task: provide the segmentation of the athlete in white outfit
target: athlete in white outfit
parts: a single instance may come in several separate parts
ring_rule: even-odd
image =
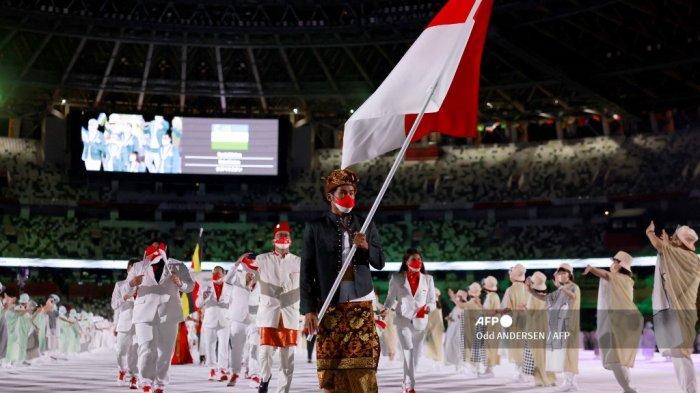
[[[384,316],[388,308],[395,309],[396,315],[394,320],[398,333],[399,341],[403,354],[404,378],[404,393],[415,393],[415,372],[421,352],[428,322],[428,313],[436,308],[436,299],[434,283],[432,276],[426,274],[420,254],[416,249],[408,249],[404,256],[402,265],[398,273],[393,275],[390,280],[389,289],[382,313]]]
[[[224,284],[224,269],[220,266],[216,266],[212,273],[212,282],[200,292],[196,301],[197,307],[203,308],[204,312],[202,323],[202,334],[206,343],[205,352],[207,366],[210,368],[209,381],[227,381],[229,377],[228,372],[230,315],[228,311],[231,298],[232,286]]]
[[[257,348],[259,340],[257,329],[253,324],[257,311],[257,302],[252,298],[259,295],[259,288],[256,284],[255,274],[248,272],[242,267],[230,269],[224,280],[231,293],[231,300],[228,311],[230,320],[230,337],[231,347],[229,361],[231,376],[228,386],[235,386],[241,372],[242,364],[246,363],[248,367],[246,376],[250,376],[255,386],[259,384],[260,378],[256,370],[252,370],[250,361],[251,353],[257,354]],[[255,308],[251,309],[251,302],[255,303]],[[257,342],[254,338],[258,336]]]
[[[134,299],[136,295],[136,291],[131,288],[127,280],[116,282],[112,296],[111,305],[114,312],[114,318],[116,325],[115,329],[117,336],[117,363],[119,368],[118,375],[118,381],[122,384],[126,382],[125,379],[128,373],[128,382],[131,389],[138,389],[137,382],[138,368],[137,369],[138,356],[138,347],[132,317],[133,317]],[[133,258],[128,261],[127,270],[127,275],[135,263],[139,262],[138,258]]]
[[[299,286],[300,258],[288,252],[291,244],[290,226],[285,222],[281,222],[273,229],[273,239],[274,251],[252,257],[249,252],[239,258],[236,264],[243,263],[251,272],[255,272],[260,291],[260,303],[256,320],[256,324],[259,329],[260,341],[258,357],[261,373],[261,382],[258,388],[258,393],[267,393],[272,374],[273,353],[278,352],[280,357],[280,372],[277,393],[286,393],[290,391],[294,367],[294,351],[297,344],[300,317],[299,312]]]
[[[154,241],[147,247],[143,261],[134,264],[127,277],[130,286],[137,289],[137,297],[134,302],[133,319],[138,345],[138,365],[143,393],[151,393],[155,387],[154,393],[164,393],[174,349],[179,323],[184,320],[180,298],[180,292],[190,293],[193,288],[193,280],[190,272],[183,262],[166,257],[167,245],[161,241]]]

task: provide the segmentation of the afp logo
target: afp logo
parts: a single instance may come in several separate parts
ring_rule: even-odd
[[[486,326],[492,326],[499,325],[503,327],[503,328],[507,328],[511,326],[513,322],[512,317],[506,314],[499,317],[497,316],[480,316],[477,320],[475,324],[477,326],[481,325]]]

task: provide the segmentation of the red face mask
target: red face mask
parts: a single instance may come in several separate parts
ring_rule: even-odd
[[[282,249],[288,249],[291,244],[291,240],[288,236],[284,236],[277,239],[273,239],[273,243],[277,248]]]
[[[145,257],[148,261],[152,261],[154,259],[159,255],[161,251],[165,252],[167,249],[166,245],[163,243],[159,243],[155,244],[152,244],[146,247],[145,252]]]
[[[407,261],[407,266],[412,269],[416,270],[420,270],[422,267],[423,266],[422,261],[423,260],[419,259],[414,258]]]
[[[216,281],[222,278],[222,274],[218,272],[214,273],[213,272],[212,279],[214,281]]]
[[[355,204],[355,200],[352,196],[348,195],[347,195],[342,198],[334,198],[334,203],[339,210],[344,213],[348,213],[354,208]]]

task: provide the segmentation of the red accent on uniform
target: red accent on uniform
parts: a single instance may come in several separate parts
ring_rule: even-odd
[[[437,112],[425,114],[414,136],[412,141],[419,140],[431,132],[435,131],[445,135],[464,138],[475,138],[477,134],[477,119],[481,60],[491,12],[494,0],[484,0],[475,14],[475,24],[463,53],[449,89],[440,108]],[[433,20],[428,27],[438,25],[460,23],[465,21],[472,1],[450,0]],[[416,114],[406,114],[405,119],[405,131],[408,132],[417,116]]]
[[[415,296],[419,284],[420,278],[420,272],[415,272],[407,271],[406,273],[406,277],[408,281],[411,291],[412,295]]]

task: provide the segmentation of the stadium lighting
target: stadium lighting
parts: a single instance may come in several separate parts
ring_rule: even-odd
[[[612,116],[614,120],[618,121],[621,120],[621,116],[618,114],[613,114],[613,116]]]
[[[604,213],[605,216],[609,216],[610,212],[607,210],[605,210]]]
[[[295,114],[298,114],[299,110],[298,112],[298,108],[293,108],[292,112]]]
[[[354,109],[350,109],[349,112],[351,114],[353,114],[355,110]]]
[[[61,99],[61,105],[65,105],[67,101],[65,100],[67,99]]]
[[[493,108],[493,107],[492,103],[488,102],[486,102],[486,106],[489,108]]]

